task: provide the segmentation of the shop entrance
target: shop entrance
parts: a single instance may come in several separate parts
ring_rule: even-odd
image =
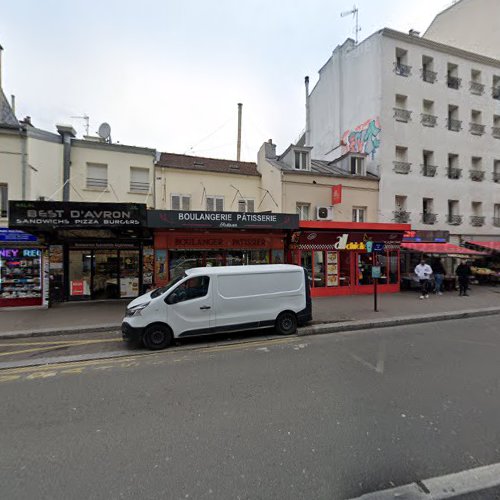
[[[139,293],[140,257],[139,250],[122,250],[80,249],[76,250],[70,249],[68,259],[69,263],[68,268],[68,296],[70,300],[101,300],[138,297]]]

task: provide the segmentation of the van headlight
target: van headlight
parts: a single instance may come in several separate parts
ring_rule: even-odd
[[[126,316],[128,317],[137,316],[141,315],[142,310],[148,306],[150,302],[149,302],[142,304],[129,308],[126,309]]]

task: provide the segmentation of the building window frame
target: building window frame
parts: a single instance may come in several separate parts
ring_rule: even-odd
[[[206,198],[205,205],[206,211],[211,211],[220,212],[224,211],[224,196],[218,195],[207,195]]]
[[[109,185],[109,172],[108,165],[106,164],[92,162],[86,163],[86,189],[91,190],[104,191],[108,189]],[[106,175],[98,175],[104,173]]]
[[[149,194],[151,185],[150,180],[150,172],[148,168],[131,166],[130,169],[130,184],[129,188],[131,193],[144,194]],[[144,180],[133,180],[135,176],[135,178],[144,177],[144,173],[146,174],[147,182],[144,182]]]
[[[242,198],[238,200],[238,212],[252,213],[255,212],[255,200],[250,198]]]
[[[191,210],[191,195],[185,194],[175,193],[171,193],[170,198],[170,202],[171,210],[180,211],[187,211]],[[177,198],[177,200],[174,199]]]
[[[352,209],[352,221],[355,222],[359,222],[361,223],[366,222],[367,211],[367,207],[365,206],[353,206]]]
[[[311,204],[309,203],[297,202],[296,205],[296,212],[299,216],[300,221],[301,220],[310,220],[311,208]]]

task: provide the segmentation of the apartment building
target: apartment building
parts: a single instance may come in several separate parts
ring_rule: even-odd
[[[308,111],[305,139],[315,158],[331,161],[342,152],[365,153],[366,172],[380,176],[378,214],[379,222],[409,222],[414,229],[450,230],[451,240],[457,243],[467,237],[481,239],[499,237],[500,183],[500,60],[469,52],[422,38],[415,33],[407,34],[384,28],[357,45],[350,39],[336,48],[327,63],[320,69],[318,82],[308,97]]]

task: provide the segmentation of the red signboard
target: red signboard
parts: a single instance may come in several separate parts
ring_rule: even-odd
[[[73,295],[84,295],[84,280],[72,280],[70,283],[70,294]]]
[[[333,185],[332,188],[332,205],[340,204],[342,200],[342,185],[340,184],[338,185]]]

